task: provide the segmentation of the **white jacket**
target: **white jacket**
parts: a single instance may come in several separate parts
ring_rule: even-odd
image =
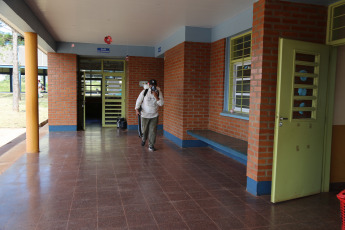
[[[142,109],[141,114],[141,116],[144,118],[154,118],[158,116],[158,110],[159,106],[163,106],[164,104],[163,94],[162,93],[159,87],[157,87],[157,88],[159,92],[159,98],[158,102],[151,92],[151,89],[148,89],[148,91],[145,97],[144,96],[145,89],[142,91],[137,99],[135,107],[135,109],[139,109],[141,104]]]

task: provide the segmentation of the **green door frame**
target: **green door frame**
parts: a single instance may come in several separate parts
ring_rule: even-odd
[[[84,60],[89,60],[98,61],[101,65],[99,69],[91,73],[98,74],[102,74],[102,93],[101,97],[102,103],[102,127],[113,127],[117,125],[106,125],[104,121],[105,119],[105,94],[104,96],[105,91],[105,87],[104,80],[105,76],[120,75],[122,78],[122,92],[121,99],[111,99],[113,100],[121,102],[121,117],[125,117],[126,113],[126,108],[125,104],[126,100],[126,82],[125,61],[120,59],[116,59],[88,58],[81,58]],[[80,118],[80,122],[83,118],[83,125],[81,121],[78,127],[85,129],[85,123],[86,119],[85,114],[85,102],[86,90],[85,86],[86,82],[85,74],[79,70],[78,73],[80,76],[78,80],[80,84],[78,93],[78,97],[80,97],[80,107],[84,110],[78,109],[78,115]],[[123,71],[104,71],[104,61],[114,61],[123,63]],[[83,96],[83,100],[81,100],[82,98]]]
[[[334,108],[335,81],[336,77],[337,50],[337,47],[332,46],[330,50],[329,70],[328,81],[326,113],[325,130],[324,143],[323,169],[322,174],[322,183],[321,192],[328,192],[330,185],[330,177],[331,157],[332,135]]]

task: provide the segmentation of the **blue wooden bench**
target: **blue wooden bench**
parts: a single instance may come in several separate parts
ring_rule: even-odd
[[[247,154],[248,142],[235,138],[228,136],[209,130],[188,130],[187,133],[197,139],[206,143],[212,148],[233,159],[245,165],[247,164]]]

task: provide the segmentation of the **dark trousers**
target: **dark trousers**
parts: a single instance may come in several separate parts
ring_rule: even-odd
[[[157,128],[158,120],[158,116],[154,118],[143,118],[142,116],[142,134],[143,132],[142,141],[145,142],[146,142],[147,138],[149,141],[149,147],[154,147],[154,145],[156,141]]]

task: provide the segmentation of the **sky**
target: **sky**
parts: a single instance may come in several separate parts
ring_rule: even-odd
[[[12,34],[12,29],[5,24],[6,23],[1,23],[0,26],[0,32],[3,33],[7,33]],[[2,22],[1,19],[0,22]]]

